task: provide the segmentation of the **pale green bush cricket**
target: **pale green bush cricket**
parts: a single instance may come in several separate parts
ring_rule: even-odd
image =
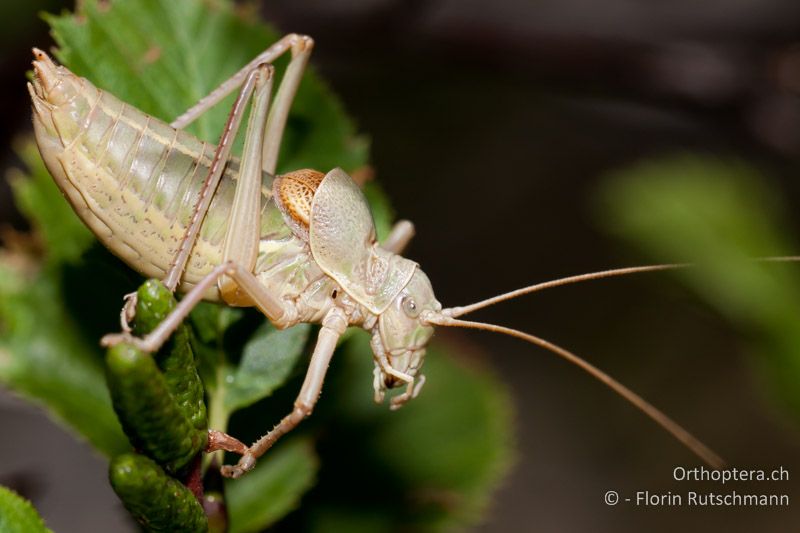
[[[313,47],[312,38],[291,33],[267,49],[169,125],[126,104],[55,63],[42,51],[34,50],[34,79],[29,88],[33,103],[36,139],[47,167],[81,219],[113,253],[142,274],[163,279],[168,288],[186,293],[176,310],[146,338],[134,338],[127,327],[132,307],[129,298],[122,315],[123,333],[105,336],[103,345],[130,342],[147,351],[156,351],[198,302],[205,299],[236,306],[256,306],[278,329],[304,322],[322,324],[305,379],[292,412],[249,448],[225,434],[211,431],[210,450],[224,449],[242,454],[239,464],[222,468],[225,476],[238,477],[254,467],[257,458],[313,411],[338,339],[350,325],[370,331],[374,360],[374,395],[379,403],[389,388],[402,387],[404,391],[390,399],[393,410],[416,396],[425,380],[420,370],[435,325],[484,329],[511,335],[550,350],[592,374],[642,410],[710,465],[720,467],[722,459],[656,408],[600,370],[566,350],[532,335],[500,326],[461,320],[457,317],[495,303],[543,289],[584,280],[681,267],[686,265],[658,265],[610,270],[537,284],[467,306],[444,309],[435,297],[429,280],[417,264],[399,255],[413,236],[413,224],[400,220],[385,241],[378,244],[371,212],[358,186],[341,168],[326,173],[305,169],[275,177],[278,150],[289,110]],[[239,92],[217,146],[207,145],[182,129],[237,88]],[[249,105],[250,110],[241,160],[231,157],[231,147]],[[273,60],[286,53],[292,57],[273,99]]]

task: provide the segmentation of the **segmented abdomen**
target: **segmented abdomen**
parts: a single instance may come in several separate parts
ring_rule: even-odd
[[[78,213],[108,247],[132,266],[148,276],[163,277],[175,255],[213,158],[214,147],[181,130],[177,130],[106,93],[91,87],[97,91],[78,135],[57,157],[65,174],[59,184],[66,193]],[[232,160],[228,164],[207,214],[184,277],[184,289],[189,287],[221,261],[222,245],[233,200],[238,161]],[[261,201],[265,208],[270,198],[271,177],[264,175]],[[262,234],[269,234],[270,217],[262,217]]]

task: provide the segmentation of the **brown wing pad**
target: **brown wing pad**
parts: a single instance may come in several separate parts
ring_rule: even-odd
[[[309,223],[311,216],[311,211],[314,194],[325,176],[322,172],[310,169],[301,169],[280,176],[275,180],[274,192],[277,203],[286,218],[291,220],[293,229],[298,230],[307,238]]]

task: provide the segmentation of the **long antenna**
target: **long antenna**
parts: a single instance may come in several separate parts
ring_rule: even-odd
[[[585,371],[612,389],[656,422],[710,466],[716,469],[722,468],[725,464],[723,459],[685,429],[640,396],[598,368],[568,350],[536,336],[517,330],[492,324],[454,319],[449,316],[438,314],[432,314],[423,320],[429,323],[444,326],[449,326],[485,330],[509,335],[524,340],[554,353]]]
[[[464,306],[454,307],[441,311],[445,316],[458,317],[489,306],[518,297],[550,288],[586,281],[621,276],[638,273],[679,269],[697,266],[692,263],[672,263],[630,267],[607,270],[567,277],[540,283],[521,288]],[[800,262],[800,256],[776,256],[753,259],[758,262]]]

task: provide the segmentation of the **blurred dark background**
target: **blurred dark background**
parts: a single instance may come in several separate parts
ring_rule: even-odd
[[[308,33],[317,40],[313,64],[341,97],[360,130],[372,139],[372,163],[399,216],[415,221],[418,233],[408,255],[424,267],[444,305],[458,305],[534,282],[573,274],[647,262],[647,258],[604,233],[594,198],[606,173],[644,159],[684,152],[735,157],[758,167],[790,208],[799,205],[798,160],[800,156],[800,4],[793,0],[660,1],[500,0],[491,3],[472,0],[348,1],[295,0],[263,2],[260,14],[282,30]],[[517,410],[518,460],[480,531],[669,531],[702,529],[706,531],[787,531],[800,520],[796,506],[785,509],[651,509],[603,504],[605,490],[675,492],[721,486],[676,483],[670,474],[675,466],[695,466],[696,459],[641,414],[572,367],[528,345],[482,333],[441,332],[455,342],[476,343],[511,390]],[[737,467],[787,467],[795,477],[800,471],[800,435],[797,424],[763,388],[746,357],[747,339],[666,274],[653,274],[555,289],[483,312],[481,318],[530,331],[585,356],[673,416]],[[0,437],[0,484],[26,479],[33,498],[55,531],[89,531],[97,517],[110,513],[108,529],[122,528],[113,494],[105,488],[105,465],[46,421],[33,419],[19,401],[0,395],[1,434],[22,431],[14,444]],[[0,7],[3,116],[0,143],[2,169],[17,164],[11,141],[31,128],[24,79],[32,44],[46,49],[51,42],[36,12],[71,7],[71,1],[6,2]],[[800,497],[800,481],[732,487]],[[3,224],[22,225],[3,183],[0,204]],[[89,508],[65,499],[76,492],[97,495]],[[11,462],[22,450],[48,458]],[[89,493],[74,490],[77,477],[85,480]],[[40,469],[32,478],[18,464]]]

